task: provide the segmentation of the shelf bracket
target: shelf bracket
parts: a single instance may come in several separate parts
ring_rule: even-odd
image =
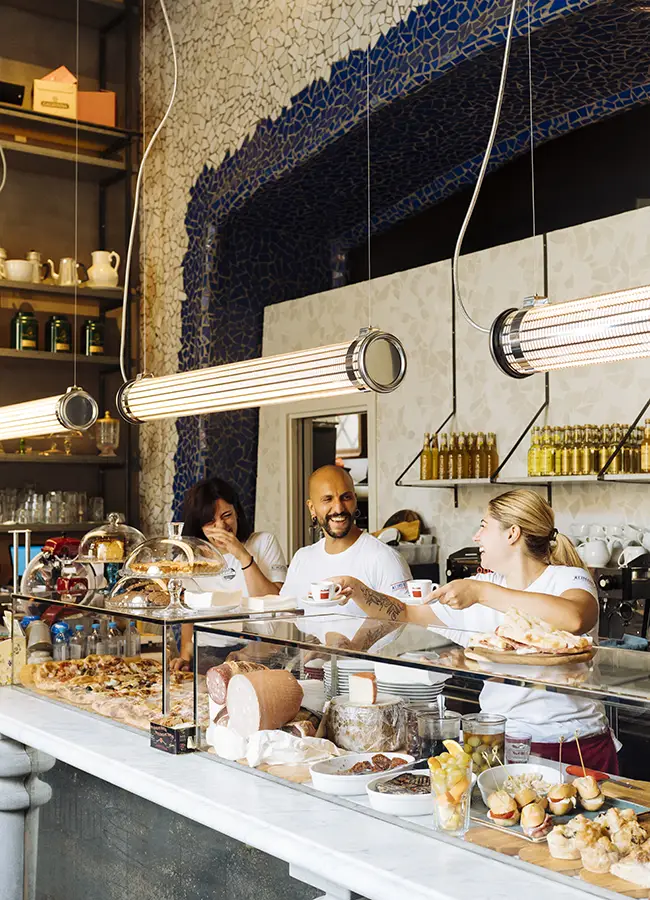
[[[642,417],[650,406],[650,397],[639,412],[603,466],[597,474],[597,481],[603,481],[613,461],[621,452],[629,438],[634,431]],[[636,483],[628,481],[628,483]]]

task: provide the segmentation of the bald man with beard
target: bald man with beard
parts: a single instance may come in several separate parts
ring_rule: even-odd
[[[325,536],[316,544],[298,550],[292,559],[281,594],[300,599],[309,596],[311,583],[332,579],[337,576],[353,576],[374,590],[393,596],[405,595],[407,581],[411,576],[409,568],[399,553],[358,527],[355,522],[357,500],[352,479],[347,471],[338,466],[328,465],[317,469],[310,477],[308,507],[314,525],[318,524]],[[351,600],[344,606],[333,608],[333,612],[356,616],[366,616],[365,612]],[[323,610],[314,609],[309,612],[317,614]]]

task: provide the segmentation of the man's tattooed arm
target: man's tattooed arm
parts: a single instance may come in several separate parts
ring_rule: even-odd
[[[360,588],[361,596],[355,600],[361,608],[371,617],[385,618],[392,622],[406,621],[406,606],[397,599],[393,597],[378,592],[363,584]]]

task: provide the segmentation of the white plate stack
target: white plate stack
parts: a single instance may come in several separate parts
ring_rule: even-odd
[[[431,704],[442,693],[445,682],[450,676],[428,670],[409,668],[388,663],[376,663],[375,668],[378,692],[400,697],[414,704]],[[403,658],[409,658],[410,654],[405,654]],[[418,658],[418,654],[413,654],[414,658]]]
[[[444,683],[439,683],[426,685],[422,684],[407,684],[398,682],[384,681],[377,680],[377,685],[378,693],[391,695],[403,698],[415,704],[425,704],[432,703],[443,691]]]
[[[339,659],[337,663],[338,675],[338,683],[336,692],[336,696],[338,696],[349,693],[349,676],[356,673],[369,671],[374,672],[375,666],[373,662],[360,659]],[[326,661],[323,667],[325,691],[328,698],[333,697],[332,688],[332,666],[330,661]]]

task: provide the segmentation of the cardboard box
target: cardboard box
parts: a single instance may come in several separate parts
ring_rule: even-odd
[[[169,726],[151,721],[150,726],[150,747],[175,755],[190,752],[196,749],[196,727],[194,723],[185,723],[173,726]]]
[[[78,117],[80,121],[114,128],[116,124],[116,93],[111,91],[98,91],[94,92],[78,91],[77,96],[77,103]]]
[[[75,120],[77,116],[77,85],[44,79],[35,79],[33,93],[33,110],[39,112]]]

